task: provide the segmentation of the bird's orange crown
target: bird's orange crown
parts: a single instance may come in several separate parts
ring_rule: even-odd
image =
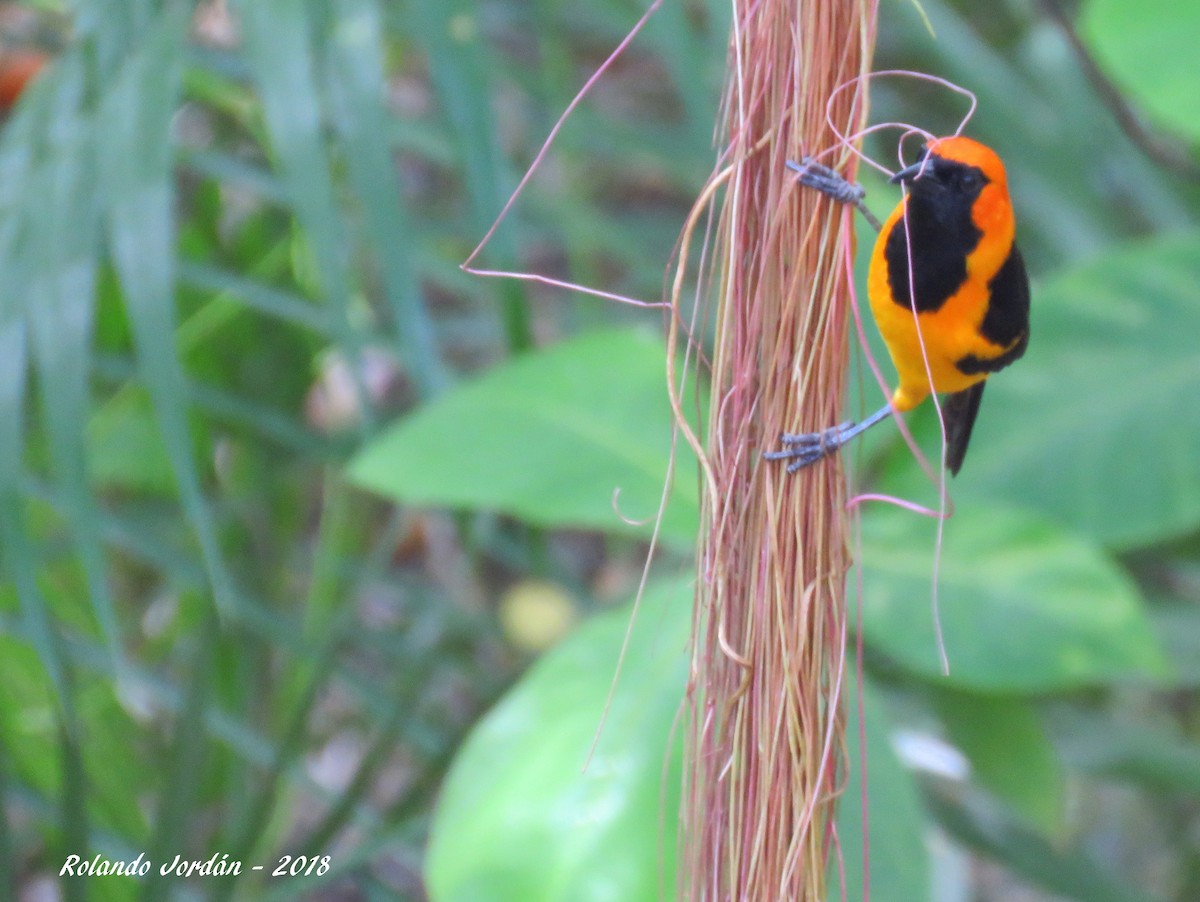
[[[1000,157],[990,148],[973,139],[962,136],[952,136],[930,140],[926,146],[929,152],[947,160],[957,161],[967,165],[978,167],[992,184],[1006,186],[1006,171]]]

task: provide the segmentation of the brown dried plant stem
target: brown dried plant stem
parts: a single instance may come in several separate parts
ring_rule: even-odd
[[[790,476],[760,459],[782,431],[814,431],[838,422],[848,348],[850,215],[792,181],[784,161],[835,147],[825,163],[853,171],[853,161],[827,123],[826,112],[844,135],[856,132],[866,120],[864,82],[836,91],[867,70],[874,38],[875,3],[852,0],[736,0],[724,112],[727,147],[713,185],[722,185],[723,199],[710,258],[718,302],[708,433],[702,455],[705,497],[695,621],[682,897],[694,900],[826,901],[825,869],[834,848],[834,807],[845,776],[842,711],[846,639],[845,577],[848,565],[844,478],[837,457]]]

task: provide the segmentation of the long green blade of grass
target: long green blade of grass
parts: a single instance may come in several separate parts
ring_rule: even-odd
[[[330,160],[323,136],[323,119],[312,44],[312,24],[307,4],[288,0],[245,0],[236,4],[245,39],[246,51],[260,96],[272,144],[297,220],[314,261],[321,294],[328,302],[337,341],[351,363],[350,370],[363,414],[363,423],[368,429],[374,419],[359,364],[363,342],[352,324],[348,237],[336,200]]]
[[[351,180],[365,215],[363,234],[377,261],[399,346],[404,353],[405,363],[422,396],[429,397],[447,384],[447,375],[438,352],[432,324],[425,309],[413,263],[414,226],[403,205],[387,138],[388,120],[382,101],[385,89],[382,47],[382,21],[375,0],[350,0],[341,7],[332,35],[326,65],[332,112]]]
[[[292,325],[301,327],[323,335],[330,335],[335,331],[329,311],[313,304],[293,293],[247,278],[245,274],[229,271],[208,263],[183,261],[179,264],[178,275],[181,282],[197,289],[217,293],[226,293],[235,297],[244,306]]]
[[[51,111],[54,127],[48,130],[41,163],[32,174],[25,190],[22,214],[28,241],[25,258],[29,263],[29,282],[24,298],[42,396],[42,413],[69,526],[79,552],[95,614],[112,653],[119,658],[121,645],[120,626],[109,589],[97,516],[86,470],[83,427],[89,411],[89,378],[100,217],[91,187],[94,182],[93,121],[79,109],[85,91],[84,76],[78,57],[70,57],[59,66]]]
[[[8,818],[0,816],[0,891],[10,896],[16,896],[18,892],[17,876],[18,864],[16,849],[8,822]],[[7,808],[11,801],[10,772],[11,767],[5,745],[0,741],[0,804]]]
[[[130,313],[142,373],[151,396],[189,520],[197,536],[218,607],[228,616],[237,613],[236,596],[219,549],[214,521],[204,498],[191,448],[184,406],[179,400],[185,396],[182,367],[175,352],[174,287],[175,263],[172,170],[170,128],[180,91],[179,60],[187,23],[186,9],[176,6],[164,12],[139,50],[127,60],[118,80],[102,104],[101,117],[107,124],[100,136],[100,169],[109,189],[107,215],[111,249]]]
[[[482,238],[507,199],[510,188],[504,176],[503,156],[498,146],[492,104],[487,53],[480,38],[479,8],[465,0],[414,0],[409,9],[412,33],[422,37],[429,73],[441,105],[455,135],[463,166],[472,222],[478,238]],[[505,279],[495,285],[509,350],[520,351],[531,344],[532,333],[525,295],[518,283]],[[483,265],[510,270],[516,268],[517,252],[510,219],[508,225],[497,232],[483,257]]]
[[[174,736],[167,758],[152,843],[147,856],[152,861],[170,860],[170,855],[188,847],[189,830],[198,794],[198,781],[195,776],[201,773],[209,746],[204,714],[210,703],[218,625],[211,612],[205,618],[193,656],[190,675],[182,705],[175,719]],[[153,869],[143,885],[140,896],[141,902],[156,902],[170,898],[171,882],[163,878],[157,869]]]
[[[299,692],[299,697],[288,712],[274,746],[271,764],[265,771],[256,774],[255,789],[232,834],[230,845],[230,858],[245,860],[267,852],[272,819],[279,814],[279,806],[291,767],[303,752],[309,721],[321,691],[336,665],[342,630],[331,627],[311,661],[304,664],[306,682]],[[230,882],[220,885],[213,895],[214,902],[223,902],[233,896],[234,884]]]
[[[78,731],[73,722],[74,713],[68,713],[60,725],[59,736],[62,782],[59,813],[60,821],[60,851],[59,860],[65,861],[68,855],[77,854],[86,859],[91,846],[87,801],[88,783]],[[61,884],[66,902],[86,902],[89,896],[88,884],[84,881],[67,881]]]

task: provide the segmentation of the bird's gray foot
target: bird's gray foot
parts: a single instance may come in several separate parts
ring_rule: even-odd
[[[849,421],[818,432],[797,434],[783,433],[780,438],[780,443],[784,446],[783,450],[764,452],[763,457],[768,460],[788,460],[787,472],[792,473],[812,464],[835,452],[860,431],[857,424]]]

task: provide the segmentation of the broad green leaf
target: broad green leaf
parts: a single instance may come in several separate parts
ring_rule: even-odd
[[[1200,33],[1200,6],[1191,0],[1146,0],[1134,4],[1127,0],[1090,0],[1082,6],[1081,31],[1107,72],[1146,110],[1160,123],[1200,142],[1200,77],[1195,58],[1197,37]]]
[[[846,731],[849,773],[846,788],[839,803],[838,836],[846,877],[846,891],[843,897],[837,879],[838,868],[832,861],[829,866],[829,901],[864,899],[863,820],[863,764],[859,734],[859,718],[863,715],[866,725],[866,763],[867,807],[870,891],[871,902],[911,902],[930,898],[930,861],[925,842],[930,826],[912,774],[905,768],[892,748],[890,722],[882,699],[867,680],[864,686],[862,711],[859,710],[852,674],[848,672],[846,704],[848,715]]]
[[[1031,343],[1026,357],[991,381],[963,473],[952,485],[960,509],[997,498],[1037,510],[1100,542],[1121,547],[1150,544],[1200,528],[1200,480],[1196,466],[1200,449],[1200,417],[1192,415],[1200,394],[1200,354],[1196,353],[1195,336],[1200,333],[1200,231],[1190,231],[1129,244],[1092,263],[1069,271],[1035,288]]]
[[[950,739],[969,759],[975,781],[1006,802],[1040,832],[1053,837],[1061,835],[1065,810],[1065,790],[1062,767],[1042,725],[1038,712],[1028,701],[1013,697],[990,696],[945,690],[936,694],[937,707]]]
[[[683,583],[663,585],[648,593],[634,626],[633,637],[597,750],[586,772],[581,770],[606,701],[630,614],[629,607],[594,618],[540,661],[473,730],[450,770],[434,820],[426,872],[433,902],[515,902],[671,899],[681,762],[679,741],[667,749],[685,691],[691,587]],[[905,902],[926,898],[929,877],[923,826],[925,819],[913,779],[891,750],[886,712],[870,686],[864,696],[867,737],[872,898],[878,902]],[[862,806],[856,694],[847,682],[849,778],[839,814],[839,836],[849,898],[862,898]]]
[[[995,504],[960,507],[947,523],[937,580],[940,616],[950,668],[947,685],[998,692],[1041,692],[1162,674],[1166,666],[1137,592],[1128,578],[1098,550],[1045,520]],[[871,508],[863,516],[863,625],[870,646],[917,673],[940,678],[941,668],[934,630],[933,589],[936,536],[934,521],[890,507]]]
[[[680,780],[680,735],[673,729],[683,698],[687,667],[686,640],[690,619],[690,591],[686,582],[648,593],[636,622],[612,704],[604,718],[606,699],[630,615],[627,607],[593,619],[537,664],[479,724],[461,748],[444,785],[432,828],[426,872],[432,902],[569,902],[658,900],[672,896]],[[603,733],[589,762],[589,748],[603,717]]]
[[[606,330],[590,333],[551,348],[521,356],[425,405],[372,442],[350,463],[349,476],[357,484],[405,503],[500,510],[541,525],[586,527],[619,532],[648,534],[654,523],[634,527],[621,519],[653,520],[663,490],[671,444],[672,416],[667,397],[663,340],[649,333]],[[694,542],[698,519],[694,458],[680,438],[675,489],[663,523],[663,537],[682,546]]]

